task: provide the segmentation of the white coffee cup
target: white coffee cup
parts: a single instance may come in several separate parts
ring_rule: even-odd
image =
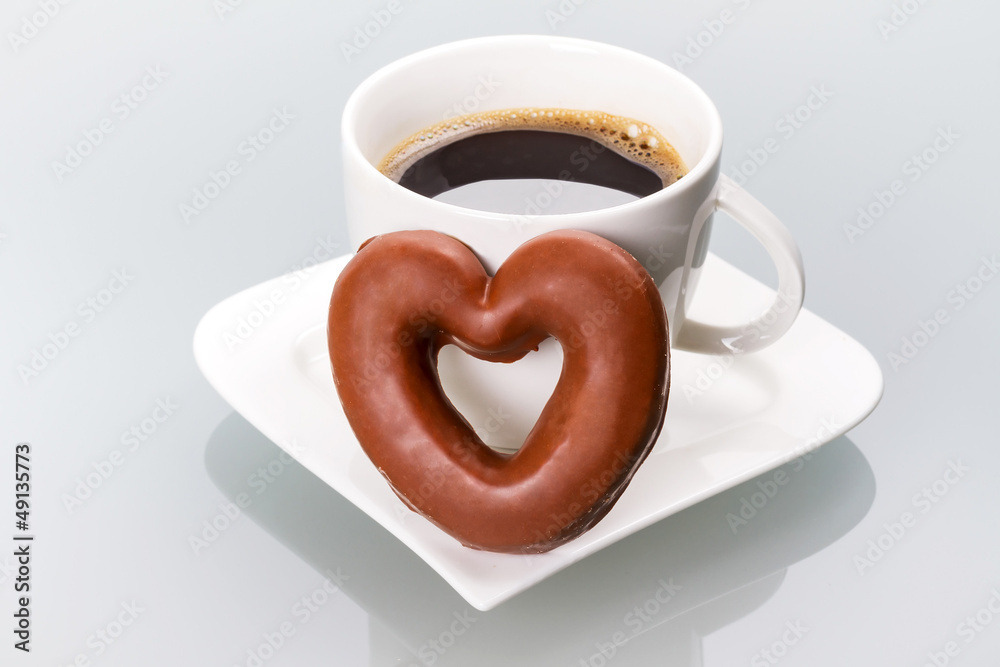
[[[342,126],[346,211],[349,238],[354,249],[376,234],[409,229],[431,229],[456,237],[473,249],[491,274],[524,240],[555,229],[571,228],[594,232],[622,246],[643,264],[658,285],[667,310],[673,348],[712,354],[750,353],[772,343],[788,330],[801,308],[804,295],[804,274],[800,253],[789,232],[772,213],[720,171],[722,127],[719,113],[707,95],[687,77],[657,60],[617,47],[584,40],[551,36],[517,35],[477,38],[438,46],[403,58],[375,72],[358,87],[345,105]],[[690,171],[679,181],[653,194],[619,206],[571,214],[516,215],[471,209],[441,202],[410,191],[384,176],[375,167],[390,150],[410,135],[445,119],[457,103],[470,112],[468,99],[476,101],[475,111],[528,107],[594,110],[637,119],[658,129],[680,154]],[[778,285],[776,299],[751,321],[729,326],[706,324],[687,317],[707,250],[712,215],[716,209],[728,213],[762,243],[777,267]],[[490,82],[488,95],[482,81]]]

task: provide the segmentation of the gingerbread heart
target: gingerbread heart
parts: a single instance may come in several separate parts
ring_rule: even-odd
[[[575,538],[600,521],[613,506],[652,447],[662,427],[669,385],[669,353],[666,315],[655,284],[640,264],[624,250],[599,236],[581,231],[556,231],[533,238],[514,251],[491,278],[470,248],[453,238],[431,231],[403,231],[375,237],[364,244],[338,277],[331,299],[328,338],[334,379],[345,414],[364,451],[404,502],[468,547],[498,552],[541,553]],[[518,360],[551,335],[563,348],[563,368],[555,389],[521,449],[513,455],[501,454],[486,446],[444,394],[436,370],[440,347],[451,343],[479,359],[501,362]]]

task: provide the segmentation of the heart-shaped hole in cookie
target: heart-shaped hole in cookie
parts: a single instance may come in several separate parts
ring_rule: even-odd
[[[455,345],[445,345],[438,354],[438,370],[441,384],[446,396],[473,428],[486,445],[503,454],[510,454],[519,450],[536,422],[555,388],[562,369],[563,357],[561,346],[551,337],[540,343],[538,351],[530,352],[520,360],[512,363],[493,363],[476,358],[464,352]]]

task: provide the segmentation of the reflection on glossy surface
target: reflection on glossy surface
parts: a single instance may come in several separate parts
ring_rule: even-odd
[[[578,647],[556,644],[560,639],[546,637],[544,631],[524,635],[524,629],[496,624],[487,639],[476,641],[471,634],[467,646],[463,638],[457,638],[453,649],[436,653],[430,641],[418,648],[416,656],[392,631],[373,619],[369,623],[371,666],[378,667],[389,665],[421,665],[421,657],[440,656],[434,663],[442,665],[556,665],[596,667],[601,665],[646,666],[653,664],[671,666],[702,666],[702,637],[746,615],[764,603],[777,591],[784,579],[783,570],[664,622],[657,623],[654,615],[648,624],[632,609],[618,622],[619,628],[607,634],[581,638],[582,644]],[[614,632],[620,631],[629,639],[616,646]],[[506,638],[502,635],[509,632],[520,633]],[[511,644],[515,650],[505,649],[506,644]]]
[[[875,489],[874,477],[861,452],[843,436],[810,455],[783,466],[784,482],[773,486],[775,470],[704,501],[592,555],[489,612],[476,611],[416,555],[356,507],[296,463],[288,464],[283,474],[245,510],[252,519],[322,573],[339,568],[348,577],[342,590],[371,615],[373,665],[404,664],[469,665],[541,664],[602,665],[601,648],[618,665],[701,665],[701,637],[750,613],[779,588],[786,568],[831,544],[858,523],[872,505]],[[206,447],[206,467],[215,484],[230,498],[247,491],[246,479],[261,464],[283,453],[236,413],[217,427]],[[755,513],[741,508],[744,500],[755,505]]]

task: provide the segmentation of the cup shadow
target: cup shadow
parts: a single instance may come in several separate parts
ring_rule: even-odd
[[[782,467],[788,477],[783,485],[773,485],[773,471],[728,490],[634,534],[556,574],[487,613],[474,610],[442,578],[395,537],[298,463],[284,464],[283,472],[243,512],[320,573],[338,570],[348,576],[341,589],[370,615],[371,665],[404,664],[468,665],[553,664],[600,666],[613,657],[615,665],[702,665],[700,638],[753,612],[779,589],[789,566],[818,552],[847,533],[868,513],[875,496],[875,476],[860,450],[846,437],[840,437],[808,455]],[[248,478],[263,464],[287,455],[234,411],[218,425],[206,444],[205,465],[211,479],[230,500],[249,491]]]

